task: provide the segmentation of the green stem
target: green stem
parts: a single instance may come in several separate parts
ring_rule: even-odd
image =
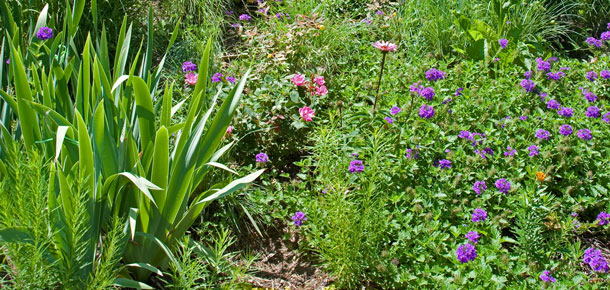
[[[373,110],[375,112],[379,94],[380,88],[380,86],[384,70],[385,61],[387,53],[383,51],[383,55],[382,60],[380,73],[378,81],[377,88],[376,92],[374,105]]]

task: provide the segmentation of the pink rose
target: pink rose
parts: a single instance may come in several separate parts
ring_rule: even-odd
[[[304,86],[306,83],[306,79],[304,75],[300,74],[295,74],[291,80],[296,86]]]
[[[308,122],[312,121],[313,116],[314,118],[314,113],[316,112],[309,107],[305,106],[301,108],[300,107],[299,112],[300,116],[302,117],[304,121]]]

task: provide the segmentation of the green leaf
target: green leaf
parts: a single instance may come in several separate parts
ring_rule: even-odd
[[[129,172],[123,172],[118,174],[128,178],[134,185],[150,199],[155,206],[157,206],[154,199],[149,190],[150,189],[157,190],[161,190],[161,188],[160,188],[146,179],[145,178],[136,176]]]
[[[116,278],[113,285],[115,286],[131,288],[140,289],[154,289],[154,288],[144,283],[124,278]]]
[[[59,156],[61,152],[61,147],[62,149],[64,139],[67,131],[70,127],[68,126],[58,126],[57,130],[56,139],[56,145],[55,143],[56,150],[54,162],[56,163]]]
[[[130,208],[129,215],[129,228],[130,226],[131,239],[133,240],[135,236],[136,230],[137,219],[138,213],[138,209],[136,208]]]
[[[133,263],[125,265],[127,267],[131,267],[142,268],[150,271],[160,276],[164,276],[163,275],[162,271],[161,271],[155,267],[147,263]]]
[[[244,187],[258,178],[266,169],[261,169],[246,176],[239,179],[233,181],[223,188],[204,198],[196,203],[195,205],[206,202],[210,202],[223,197],[231,193]]]
[[[180,265],[171,251],[160,239],[149,233],[137,232],[136,235],[139,236],[143,237],[152,241],[158,245],[165,253],[170,261],[176,266],[178,271],[181,273],[182,269]]]
[[[0,243],[24,243],[33,244],[33,239],[30,233],[24,229],[12,228],[8,228],[0,230]]]
[[[23,137],[26,148],[31,149],[37,140],[39,140],[41,135],[40,130],[36,116],[31,108],[30,104],[32,101],[32,94],[20,53],[14,45],[9,41],[11,45],[11,60],[12,70],[14,74],[15,85],[15,90],[17,98],[17,103],[19,120],[22,130]]]
[[[146,82],[142,79],[138,77],[133,77],[132,81],[134,89],[136,105],[136,112],[138,119],[140,138],[140,149],[143,150],[153,142],[152,138],[155,133],[155,124],[154,126],[155,119],[152,101]]]

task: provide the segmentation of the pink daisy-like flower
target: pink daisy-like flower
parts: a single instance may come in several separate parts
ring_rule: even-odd
[[[185,84],[191,86],[196,84],[198,79],[198,75],[192,72],[190,72],[185,75]]]
[[[292,78],[291,80],[293,84],[294,84],[297,86],[302,86],[306,85],[307,82],[305,76],[301,74],[295,74]]]
[[[299,112],[300,116],[302,117],[304,121],[308,122],[312,121],[312,119],[314,116],[314,110],[309,107],[305,106],[301,108],[300,107]]]
[[[393,52],[397,49],[397,45],[393,43],[384,41],[378,41],[374,43],[373,42],[373,46],[378,49],[385,53],[388,52]]]

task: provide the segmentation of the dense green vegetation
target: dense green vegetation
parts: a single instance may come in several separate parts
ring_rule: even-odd
[[[567,288],[602,289],[608,287],[610,172],[610,5],[602,1],[329,0],[177,0],[7,1],[0,3],[0,231],[2,287],[20,289],[252,289],[256,287],[311,289],[279,277],[303,275],[321,289],[416,289]],[[324,275],[294,273],[264,274],[277,263],[276,254],[306,261]]]

